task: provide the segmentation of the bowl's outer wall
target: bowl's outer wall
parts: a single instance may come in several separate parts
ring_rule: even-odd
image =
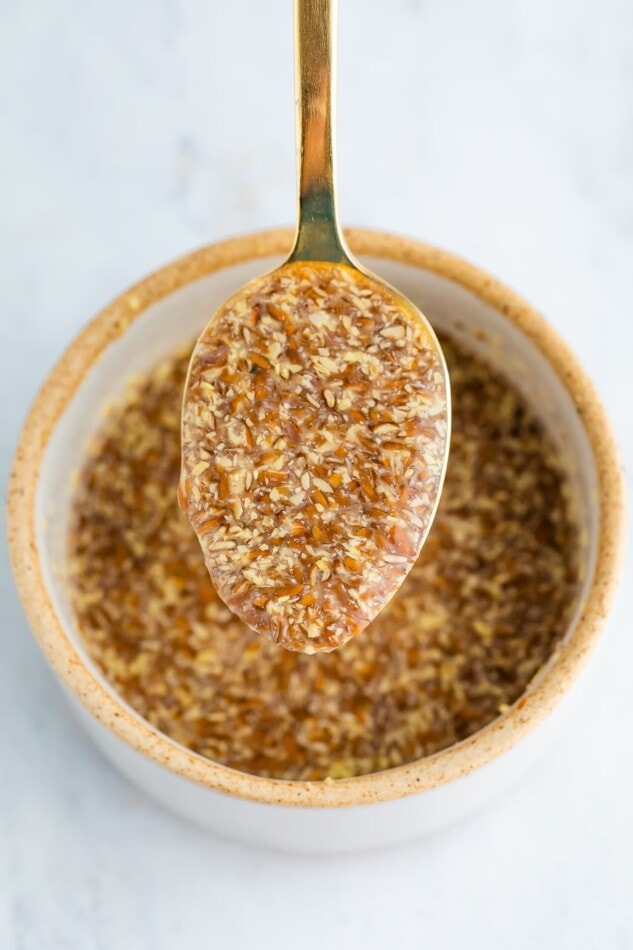
[[[320,808],[279,806],[250,801],[206,788],[166,769],[130,747],[97,720],[71,695],[71,705],[88,734],[110,762],[135,785],[166,808],[210,831],[244,843],[296,853],[340,853],[399,844],[450,826],[490,802],[514,783],[539,760],[543,752],[569,720],[581,694],[582,678],[546,720],[504,754],[462,777],[419,794],[365,805]]]

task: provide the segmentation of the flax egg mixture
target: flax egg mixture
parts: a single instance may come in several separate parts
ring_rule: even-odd
[[[441,340],[449,368],[453,394],[453,427],[450,458],[438,514],[421,554],[401,588],[364,633],[336,651],[309,656],[285,650],[252,632],[221,600],[211,583],[196,535],[176,501],[180,464],[181,398],[191,349],[175,353],[122,392],[90,445],[74,496],[68,560],[73,608],[87,651],[117,692],[158,730],[201,755],[245,772],[282,779],[336,779],[378,771],[427,756],[473,734],[516,702],[559,644],[569,624],[578,580],[578,533],[570,507],[569,488],[558,453],[514,386],[448,338]]]
[[[284,647],[306,653],[335,649],[365,629],[397,590],[417,559],[437,509],[448,445],[448,388],[442,357],[422,317],[386,287],[345,265],[292,263],[251,282],[217,311],[196,344],[184,393],[180,502],[199,538],[213,584],[227,605],[253,629]]]

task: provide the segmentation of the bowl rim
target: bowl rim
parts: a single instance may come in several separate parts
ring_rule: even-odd
[[[446,251],[410,238],[366,229],[346,229],[346,236],[354,253],[416,266],[456,283],[496,309],[539,348],[571,396],[588,437],[595,460],[599,490],[599,531],[595,572],[574,629],[531,688],[509,710],[469,738],[431,756],[381,772],[333,781],[311,782],[270,779],[243,773],[201,757],[157,731],[100,682],[67,636],[46,590],[37,546],[35,504],[39,474],[48,438],[84,377],[100,355],[148,307],[192,281],[247,260],[286,254],[292,243],[293,229],[283,228],[242,235],[202,247],[162,267],[128,289],[93,318],[68,347],[47,376],[28,413],[17,446],[10,475],[7,506],[9,549],[16,586],[31,628],[50,665],[62,681],[95,718],[129,746],[170,771],[217,792],[261,803],[309,807],[335,807],[384,802],[435,788],[471,773],[510,749],[548,716],[578,677],[599,638],[615,594],[623,556],[625,532],[625,494],[621,462],[611,426],[597,392],[580,362],[545,319],[516,293],[479,268]]]

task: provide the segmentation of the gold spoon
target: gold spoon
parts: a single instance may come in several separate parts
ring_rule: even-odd
[[[219,309],[201,335],[192,354],[183,405],[180,503],[197,533],[212,580],[226,604],[252,628],[285,647],[307,653],[334,649],[365,628],[396,592],[420,553],[437,509],[447,462],[450,431],[450,392],[446,366],[437,338],[424,316],[408,299],[353,260],[339,228],[335,199],[333,125],[336,0],[295,0],[295,34],[298,148],[298,226],[293,250],[284,265],[245,286]]]

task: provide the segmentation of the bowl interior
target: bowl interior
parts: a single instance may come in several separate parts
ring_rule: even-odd
[[[88,438],[97,430],[104,408],[119,396],[127,382],[197,335],[217,307],[246,281],[281,262],[278,258],[268,258],[249,261],[211,273],[180,288],[143,311],[121,337],[108,346],[98,361],[91,367],[53,431],[47,445],[39,478],[36,503],[37,542],[47,591],[67,635],[95,677],[114,694],[83,649],[70,609],[64,569],[73,475],[82,464]],[[448,333],[514,382],[547,428],[568,468],[575,505],[581,524],[581,568],[584,581],[578,593],[577,611],[584,599],[593,574],[598,537],[598,482],[591,446],[568,391],[537,347],[498,311],[455,282],[413,265],[365,258],[366,265],[407,294],[425,313],[436,330]]]

